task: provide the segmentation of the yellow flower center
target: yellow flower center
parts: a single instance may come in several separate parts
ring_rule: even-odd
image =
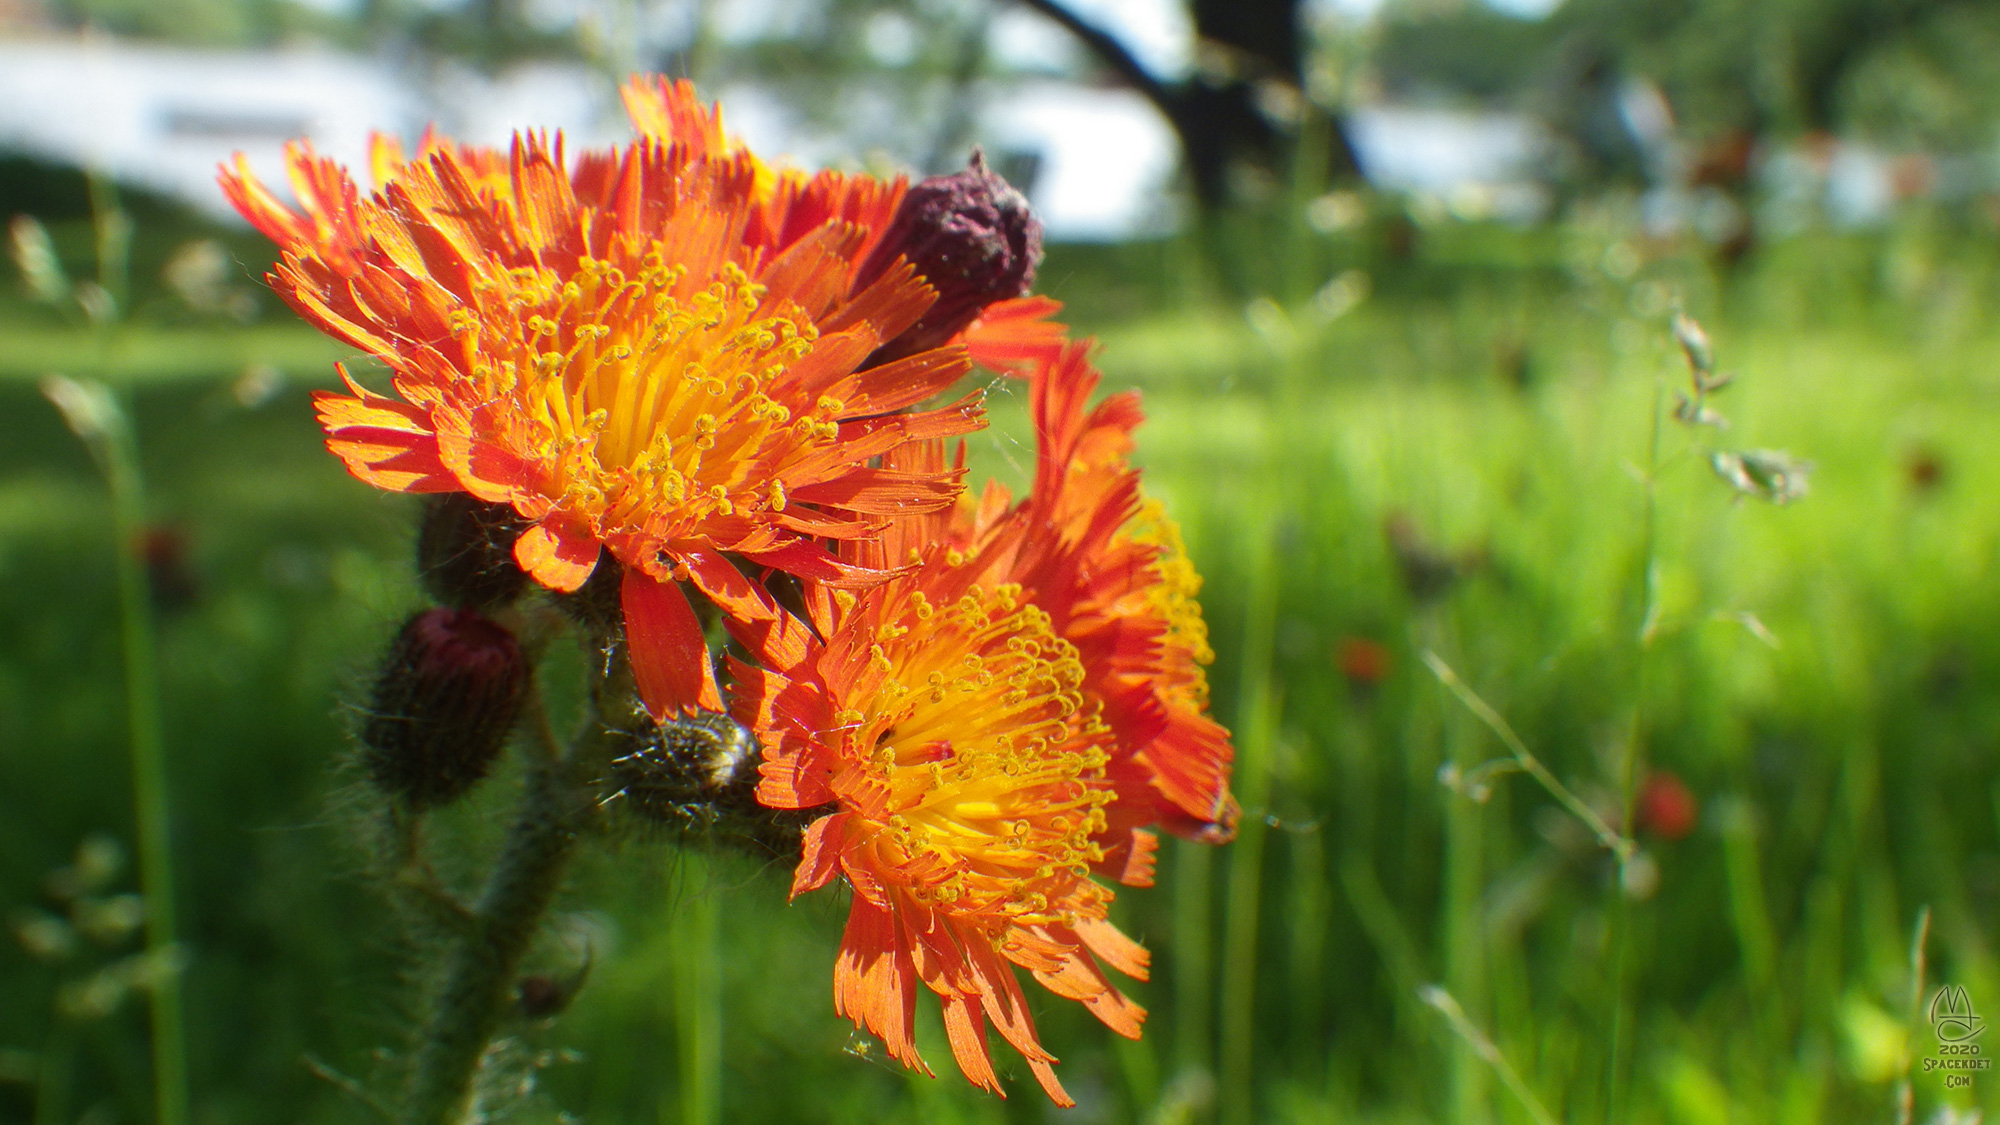
[[[475,307],[456,312],[450,326],[476,360],[474,392],[480,400],[511,402],[524,432],[516,435],[517,448],[545,468],[547,494],[561,506],[593,514],[611,528],[666,514],[676,522],[786,506],[780,471],[792,461],[836,440],[841,403],[829,398],[800,403],[798,389],[780,385],[786,371],[812,351],[819,330],[796,305],[765,308],[765,290],[731,262],[712,278],[694,278],[655,248],[644,254],[617,254],[621,262],[585,257],[567,278],[548,268],[523,267],[489,279],[475,290]]]
[[[1208,641],[1208,632],[1197,598],[1204,582],[1187,555],[1179,526],[1165,514],[1163,503],[1149,498],[1125,530],[1128,539],[1160,549],[1155,564],[1160,579],[1146,589],[1147,601],[1166,623],[1167,643],[1188,652],[1197,665],[1211,664],[1216,657]],[[1196,679],[1190,689],[1197,704],[1206,706],[1207,688],[1205,679],[1196,668]]]
[[[997,915],[1025,924],[1059,920],[1103,852],[1090,838],[1105,828],[1107,729],[1083,708],[1083,670],[1073,646],[1053,633],[1046,612],[1020,601],[1017,586],[987,591],[975,587],[950,606],[932,605],[918,589],[885,590],[887,607],[877,632],[869,673],[881,681],[863,708],[845,713],[850,767],[837,783],[872,835],[871,854],[919,899],[960,912]]]

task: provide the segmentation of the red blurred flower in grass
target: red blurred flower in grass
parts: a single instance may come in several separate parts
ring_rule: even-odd
[[[831,809],[808,827],[793,885],[794,896],[844,876],[854,893],[834,980],[836,1009],[883,1040],[892,1058],[929,1073],[912,1039],[917,984],[939,996],[950,1045],[961,1070],[973,1084],[1001,1094],[985,1040],[989,1021],[1024,1058],[1051,1100],[1072,1105],[1051,1069],[1055,1059],[1040,1043],[1013,968],[1019,966],[1057,995],[1081,1001],[1112,1030],[1136,1039],[1145,1013],[1108,983],[1099,962],[1144,980],[1148,954],[1105,919],[1112,892],[1091,879],[1091,870],[1116,861],[1100,842],[1119,794],[1108,772],[1116,744],[1099,702],[1088,695],[1082,654],[1018,585],[993,581],[995,559],[970,556],[944,541],[945,515],[901,519],[877,543],[851,542],[840,548],[855,564],[875,569],[907,562],[908,573],[859,594],[812,581],[804,585],[805,620],[779,610],[731,626],[764,667],[733,662],[735,716],[758,733],[766,748],[758,799],[774,809]],[[906,471],[942,469],[942,446],[890,455]]]
[[[1088,361],[1092,342],[1071,342],[1051,317],[1061,306],[1043,297],[995,304],[964,336],[977,362],[1027,377],[1037,440],[1036,470],[1029,494],[1016,505],[1003,487],[990,483],[978,504],[961,503],[948,534],[961,549],[977,549],[995,565],[996,580],[1018,583],[1029,599],[1049,612],[1054,630],[1077,647],[1085,672],[1084,691],[1101,704],[1115,741],[1109,773],[1122,796],[1111,813],[1114,837],[1156,822],[1183,836],[1218,843],[1232,839],[1240,810],[1227,785],[1233,754],[1227,731],[1208,716],[1205,665],[1214,660],[1197,598],[1202,581],[1185,552],[1178,527],[1139,487],[1139,471],[1129,462],[1133,430],[1144,420],[1136,393],[1124,391],[1087,406],[1102,376]],[[1139,833],[1130,840],[1135,859],[1152,849],[1151,837]]]
[[[1647,776],[1638,796],[1639,819],[1643,828],[1651,834],[1670,841],[1682,839],[1691,833],[1698,823],[1700,807],[1698,799],[1682,779],[1670,771],[1659,771]]]
[[[654,715],[721,704],[699,625],[676,580],[688,579],[731,612],[760,612],[752,586],[724,553],[835,586],[880,582],[886,572],[840,559],[825,543],[873,536],[893,513],[947,507],[960,492],[958,472],[885,469],[874,460],[910,441],[962,433],[984,424],[975,398],[929,412],[903,412],[945,389],[969,368],[963,347],[933,348],[862,371],[865,359],[925,315],[935,294],[906,262],[856,277],[904,193],[904,184],[836,174],[778,174],[724,138],[719,116],[696,102],[690,86],[653,81],[627,87],[627,102],[647,139],[566,162],[560,141],[520,134],[506,153],[428,138],[407,163],[392,143],[376,144],[376,191],[365,197],[344,169],[296,144],[287,161],[301,211],[284,206],[239,163],[221,177],[231,202],[284,250],[271,284],[310,322],[387,364],[396,397],[372,393],[341,372],[351,393],[316,395],[329,446],[361,480],[399,492],[461,491],[511,507],[531,524],[513,546],[520,566],[552,590],[578,589],[608,549],[624,566],[622,593],[635,678]]]
[[[1352,687],[1362,690],[1372,689],[1385,680],[1391,669],[1393,656],[1388,647],[1370,638],[1350,635],[1341,637],[1336,646],[1336,663]]]

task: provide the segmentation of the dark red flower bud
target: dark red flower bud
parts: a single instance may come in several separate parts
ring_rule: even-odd
[[[867,364],[872,366],[945,344],[993,302],[1024,295],[1032,284],[1042,253],[1042,231],[1025,198],[1001,177],[986,168],[982,154],[976,149],[967,168],[959,173],[928,178],[909,190],[882,238],[855,275],[857,291],[876,280],[900,258],[906,258],[937,293],[937,300],[916,324],[874,352]]]
[[[518,642],[504,627],[470,609],[432,608],[412,617],[397,634],[379,675],[360,735],[364,766],[374,783],[419,810],[454,801],[490,771],[518,717],[529,672]]]
[[[530,579],[514,560],[513,543],[529,526],[507,505],[488,503],[463,492],[434,494],[427,503],[418,537],[418,568],[425,589],[442,603],[463,608],[486,609],[512,601],[524,590]]]
[[[1694,829],[1699,817],[1699,802],[1687,785],[1672,772],[1659,772],[1648,776],[1638,798],[1640,824],[1651,834],[1670,841],[1684,838]]]

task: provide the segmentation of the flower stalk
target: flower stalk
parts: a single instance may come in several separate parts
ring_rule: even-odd
[[[523,793],[512,827],[467,925],[455,938],[433,1006],[416,1048],[401,1125],[453,1125],[474,1118],[476,1087],[481,1065],[507,1014],[509,996],[522,960],[538,932],[575,851],[579,833],[596,805],[589,781],[602,740],[586,735],[566,750],[552,737],[538,691],[531,686],[526,702],[528,723],[534,736]]]

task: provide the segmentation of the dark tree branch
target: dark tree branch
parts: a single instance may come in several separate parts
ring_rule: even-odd
[[[1100,61],[1156,107],[1168,121],[1179,140],[1197,198],[1206,208],[1227,204],[1230,194],[1230,168],[1240,161],[1281,170],[1292,136],[1260,110],[1257,84],[1269,77],[1296,84],[1300,81],[1296,21],[1298,0],[1215,0],[1196,4],[1197,33],[1206,41],[1229,46],[1253,63],[1252,72],[1218,80],[1198,76],[1179,82],[1166,81],[1148,69],[1118,38],[1073,12],[1058,0],[1017,0],[1020,4],[1057,23],[1086,46]],[[1327,171],[1336,177],[1358,174],[1358,163],[1338,117],[1332,122],[1336,142]],[[1225,14],[1238,17],[1241,26],[1226,26]]]
[[[1181,92],[1164,82],[1145,67],[1118,39],[1052,0],[1017,0],[1024,6],[1058,23],[1078,39],[1124,80],[1154,104],[1170,121],[1179,122],[1183,103]]]

